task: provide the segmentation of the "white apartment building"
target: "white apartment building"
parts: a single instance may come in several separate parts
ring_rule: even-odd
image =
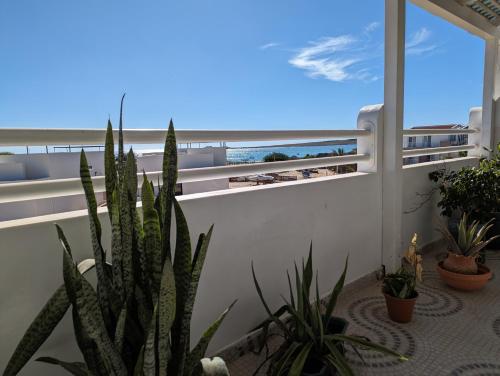
[[[55,152],[48,153],[0,155],[0,184],[15,182],[49,180],[75,178],[79,178],[80,152]],[[65,196],[0,204],[0,221],[17,219],[76,210],[85,209],[86,204],[84,195]],[[178,159],[179,169],[185,169],[218,166],[224,166],[226,162],[226,149],[221,147],[205,147],[203,148],[184,148],[178,150]],[[225,189],[229,188],[229,180],[225,178],[205,181],[184,183],[178,185],[177,190],[179,194],[187,194]],[[163,150],[140,150],[136,152],[138,172],[146,172],[161,171],[163,155]],[[85,151],[91,176],[104,176],[104,151]],[[96,196],[99,205],[105,206],[105,194],[97,191]]]
[[[437,147],[444,147],[451,146],[466,145],[468,141],[467,134],[455,134],[451,135],[432,135],[410,136],[403,136],[403,149],[413,149]],[[446,154],[424,155],[414,157],[404,158],[404,165],[433,161],[446,158],[457,157],[458,153],[450,153]],[[469,127],[459,124],[447,124],[443,125],[415,126],[410,129],[423,130],[436,130],[459,129],[466,129]]]

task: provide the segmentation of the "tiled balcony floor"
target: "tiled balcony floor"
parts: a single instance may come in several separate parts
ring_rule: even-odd
[[[384,299],[380,292],[381,284],[372,277],[367,277],[346,287],[340,298],[335,315],[346,318],[350,323],[347,333],[366,336],[399,352],[408,355],[411,359],[406,362],[400,362],[390,357],[371,352],[362,352],[366,365],[350,350],[347,355],[357,375],[406,375],[422,376],[459,375],[469,376],[488,375],[500,375],[500,280],[495,276],[483,290],[471,293],[453,290],[441,282],[435,268],[439,254],[433,253],[424,255],[424,280],[419,289],[420,295],[415,309],[413,321],[407,324],[400,324],[390,321],[387,315]],[[263,357],[248,353],[229,363],[232,376],[251,376]],[[486,263],[497,276],[500,272],[500,252],[488,252]]]

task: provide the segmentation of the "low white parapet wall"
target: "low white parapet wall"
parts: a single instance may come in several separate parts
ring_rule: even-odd
[[[285,271],[308,254],[309,242],[313,242],[314,269],[319,272],[321,293],[328,293],[340,275],[345,258],[349,254],[348,281],[353,281],[380,268],[382,258],[382,201],[380,173],[357,173],[271,185],[188,195],[178,197],[189,223],[193,242],[214,223],[214,233],[199,288],[192,324],[193,337],[197,338],[205,327],[216,318],[223,309],[235,299],[239,301],[214,338],[211,349],[215,350],[232,343],[265,318],[265,314],[253,285],[250,266],[254,262],[256,273],[266,297],[273,309],[283,304],[280,295],[288,291]],[[91,257],[90,238],[86,210],[0,223],[0,299],[2,308],[0,312],[0,370],[4,367],[18,341],[32,320],[51,294],[62,282],[62,253],[53,224],[57,221],[66,233],[76,259]],[[37,355],[49,355],[72,361],[80,359],[72,334],[70,315],[63,322]],[[425,192],[433,186],[426,174],[440,165],[423,164],[404,169],[404,193],[405,211],[413,206],[416,192]],[[430,223],[434,202],[404,217],[404,239],[415,231],[421,232],[423,241],[434,240]],[[58,370],[47,365],[30,362],[23,375],[59,374]],[[100,212],[104,236],[103,242],[109,250],[109,222],[106,211]],[[444,163],[454,169],[477,161],[469,158]]]
[[[409,165],[403,167],[403,231],[402,238],[404,247],[408,246],[412,236],[415,232],[420,235],[420,245],[426,245],[440,239],[440,235],[436,230],[439,220],[444,220],[440,216],[441,209],[436,206],[440,199],[436,184],[429,179],[429,173],[441,169],[445,169],[450,171],[457,170],[465,166],[474,166],[478,164],[478,158],[466,157],[460,158]]]

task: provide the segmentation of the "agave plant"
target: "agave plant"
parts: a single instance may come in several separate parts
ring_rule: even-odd
[[[494,236],[486,240],[486,235],[493,226],[494,219],[490,220],[481,226],[478,219],[469,224],[467,213],[464,213],[458,227],[458,234],[456,238],[453,235],[449,230],[447,226],[441,225],[439,230],[447,241],[450,248],[450,251],[456,254],[468,257],[477,257],[480,251],[481,251],[492,241],[499,237],[499,235]]]
[[[289,288],[289,299],[283,298],[286,303],[273,314],[264,298],[252,264],[252,273],[258,295],[269,317],[266,321],[256,328],[262,329],[262,339],[265,340],[267,336],[269,325],[274,324],[284,340],[280,347],[265,360],[259,368],[269,361],[268,375],[277,376],[281,375],[298,376],[303,374],[309,362],[319,363],[343,376],[350,376],[355,374],[344,356],[344,343],[394,356],[401,360],[408,360],[404,356],[383,346],[372,342],[363,337],[344,334],[343,330],[336,330],[336,325],[332,325],[332,320],[346,322],[340,318],[331,318],[339,295],[343,288],[347,270],[348,260],[346,259],[344,270],[336,284],[326,304],[326,308],[322,309],[318,283],[318,276],[316,272],[315,301],[310,303],[312,297],[310,293],[313,278],[312,261],[312,246],[306,264],[302,263],[302,276],[295,263],[295,294],[293,290],[289,273],[287,272]]]
[[[137,208],[138,183],[136,161],[132,150],[124,155],[122,124],[123,96],[120,113],[118,160],[115,161],[112,123],[108,121],[105,148],[105,180],[107,207],[112,230],[110,257],[106,258],[96,200],[85,154],[81,152],[80,175],[87,202],[94,258],[75,265],[69,243],[60,227],[56,226],[62,249],[64,284],[58,288],[29,327],[14,352],[4,372],[5,376],[17,374],[41,346],[71,307],[75,337],[85,362],[69,362],[50,357],[37,358],[38,361],[59,365],[74,375],[157,375],[196,376],[203,373],[201,360],[211,339],[232,305],[208,328],[194,347],[190,343],[190,322],[200,276],[214,226],[205,234],[200,234],[193,256],[187,222],[174,194],[177,176],[177,155],[175,134],[172,120],[169,126],[165,146],[163,162],[163,184],[156,198],[154,188],[144,173],[141,191],[142,201],[142,219]],[[82,274],[95,266],[97,278],[96,290]],[[170,243],[172,216],[175,215],[176,231],[175,248]]]

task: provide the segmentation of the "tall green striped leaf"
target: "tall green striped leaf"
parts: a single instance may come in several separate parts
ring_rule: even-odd
[[[9,376],[17,374],[46,340],[64,316],[70,306],[70,302],[67,295],[65,286],[63,285],[57,289],[38,314],[26,331],[10,359],[4,371],[4,376]],[[96,265],[88,260],[84,260],[78,266],[79,272],[83,274],[92,269]]]
[[[186,305],[190,290],[192,265],[191,264],[191,248],[190,237],[187,222],[180,206],[175,198],[173,199],[176,222],[176,242],[173,268],[175,276],[176,296],[176,312],[174,324],[172,328],[172,343],[173,359],[169,366],[169,373],[182,375],[185,361],[186,351],[189,347],[190,328],[185,323],[184,317]]]
[[[112,271],[113,284],[115,292],[124,302],[125,298],[125,292],[123,284],[122,266],[123,262],[123,257],[122,234],[120,218],[120,204],[118,191],[116,187],[113,193],[113,200],[115,204],[111,207],[112,212],[111,221],[112,230],[111,247]]]
[[[111,319],[109,316],[110,305],[109,304],[109,294],[108,289],[110,285],[108,282],[108,278],[104,266],[105,260],[105,256],[101,241],[101,225],[97,213],[97,205],[92,182],[85,153],[82,148],[80,162],[80,176],[87,203],[94,258],[96,261],[96,269],[98,281],[98,296],[100,305],[108,328],[110,325]]]
[[[161,213],[163,217],[162,221],[163,229],[162,263],[165,257],[171,257],[170,240],[171,227],[172,207],[175,196],[175,190],[177,178],[177,147],[174,128],[172,120],[170,120],[164,150],[162,170],[163,185],[161,188],[160,199]]]
[[[45,305],[27,330],[23,337],[16,348],[4,372],[4,376],[16,375],[45,341],[63,317],[70,305],[66,292],[65,287],[60,286]]]
[[[158,214],[154,207],[154,194],[145,174],[142,186],[142,205],[143,217],[144,239],[144,250],[146,258],[146,270],[152,288],[153,298],[156,301],[159,291],[162,272],[161,253],[161,234],[159,218]]]
[[[78,376],[92,376],[85,364],[80,362],[68,362],[62,361],[52,357],[39,357],[37,361],[60,366],[73,375]]]
[[[128,187],[129,183],[127,179],[123,179],[120,191],[120,222],[121,228],[122,250],[122,272],[125,295],[127,299],[134,293],[134,275],[133,258],[132,254],[133,250],[133,217],[130,208],[131,208],[129,200]]]
[[[72,313],[74,332],[77,343],[80,350],[85,360],[85,362],[89,370],[93,375],[100,376],[106,376],[104,373],[105,369],[104,362],[101,357],[98,351],[97,347],[95,343],[86,332],[83,327],[79,316],[77,310],[76,306],[73,306]]]
[[[137,197],[138,184],[137,173],[137,166],[136,162],[135,155],[132,148],[128,152],[127,156],[125,172],[125,178],[127,181],[127,187],[129,195],[129,204],[131,211],[135,211],[136,207]]]
[[[63,273],[67,294],[72,304],[76,309],[84,330],[95,343],[103,360],[107,373],[115,375],[126,375],[126,368],[121,358],[108,335],[106,327],[99,305],[97,296],[89,282],[78,273],[70,255],[66,249],[63,252]]]
[[[110,220],[112,220],[113,210],[113,206],[114,200],[113,193],[116,187],[117,182],[116,161],[115,162],[114,145],[113,132],[112,125],[109,119],[108,122],[105,140],[104,159],[105,180],[106,194],[106,199]]]
[[[118,318],[116,325],[114,336],[114,344],[118,353],[121,353],[123,348],[123,344],[125,336],[125,326],[127,318],[127,306],[125,305],[122,309]]]
[[[119,130],[119,134],[118,155],[118,174],[121,182],[122,179],[123,181],[123,174],[125,162],[124,150],[123,129],[123,104],[125,96],[125,92],[122,96],[120,106]]]
[[[157,329],[158,313],[158,305],[156,305],[154,309],[152,318],[148,329],[144,346],[143,354],[143,368],[144,376],[155,376],[157,372],[156,346]]]
[[[169,337],[171,328],[174,321],[176,310],[176,289],[174,271],[170,259],[166,258],[164,263],[158,301],[158,311],[159,315],[158,322],[158,344],[159,366],[159,376],[166,376],[167,372],[168,361],[170,356],[170,341]]]

